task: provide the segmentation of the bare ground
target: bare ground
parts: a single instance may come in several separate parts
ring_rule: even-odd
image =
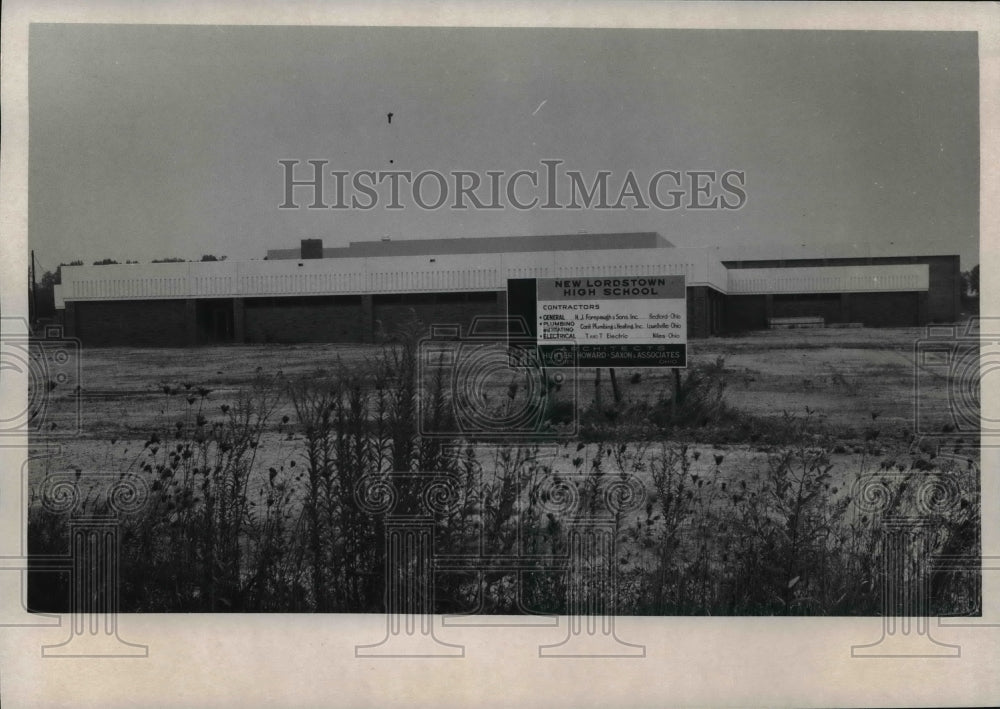
[[[809,412],[847,444],[838,458],[845,471],[858,468],[855,444],[876,419],[887,445],[885,458],[895,460],[914,451],[902,443],[912,431],[940,441],[949,424],[950,391],[957,384],[947,371],[915,369],[915,347],[926,332],[921,328],[792,330],[758,332],[739,337],[697,339],[688,344],[691,364],[724,358],[728,379],[726,399],[732,407],[764,419]],[[61,447],[32,467],[34,472],[72,468],[118,470],[134,465],[150,432],[203,412],[211,418],[257,376],[282,373],[286,378],[312,377],[320,370],[357,369],[378,352],[378,345],[316,345],[211,346],[187,349],[97,348],[80,353],[79,392],[69,384],[55,387],[47,397],[43,430],[56,434]],[[654,399],[669,390],[670,371],[618,369],[617,380],[625,400]],[[265,435],[258,460],[262,470],[285,463],[298,455],[299,442],[284,431],[273,430]],[[717,452],[728,458],[727,469],[748,469],[765,451],[750,444],[706,447],[698,467],[711,473]],[[585,406],[595,398],[595,369],[563,373],[565,385],[575,389],[579,405]],[[949,452],[978,461],[977,438],[957,429],[947,439]],[[557,467],[565,467],[573,456],[558,447],[551,451]],[[610,401],[612,394],[607,371],[602,372],[601,396]],[[293,406],[287,401],[275,415],[275,422],[286,414],[294,422]],[[914,424],[916,401],[933,414]],[[178,394],[165,395],[163,385],[178,389]],[[78,396],[81,415],[77,418],[75,405]]]

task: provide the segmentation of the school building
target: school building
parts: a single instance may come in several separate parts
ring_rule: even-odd
[[[786,246],[678,247],[654,232],[536,236],[362,241],[329,249],[318,239],[303,240],[299,247],[271,250],[260,260],[63,267],[55,298],[68,335],[80,338],[85,346],[188,346],[229,343],[374,342],[393,333],[403,323],[415,317],[426,324],[468,324],[476,315],[505,315],[508,278],[562,278],[685,275],[687,289],[689,338],[697,338],[786,325],[896,327],[955,321],[959,318],[961,278],[958,254],[913,252],[901,244],[790,248]]]

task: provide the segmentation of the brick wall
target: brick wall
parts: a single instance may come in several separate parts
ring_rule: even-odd
[[[894,292],[890,293],[850,293],[850,319],[854,322],[860,322],[869,327],[891,327],[914,326],[919,324],[920,294],[915,292]]]
[[[707,318],[707,301],[706,288],[700,286],[687,288],[687,312],[688,338],[706,337],[707,333],[705,322]]]
[[[280,298],[246,299],[244,306],[244,335],[246,343],[311,343],[334,342],[364,342],[369,324],[364,321],[360,296],[345,298]]]
[[[186,300],[142,300],[138,301],[87,301],[73,303],[72,316],[67,308],[67,318],[72,317],[73,332],[82,342],[85,347],[120,346],[152,347],[161,346],[168,347],[183,346],[189,343],[190,332]]]
[[[762,295],[738,295],[726,297],[725,305],[725,330],[732,333],[763,329],[767,329],[766,296]]]
[[[687,287],[687,309],[688,327],[687,334],[689,338],[700,338],[718,334],[724,330],[726,319],[726,298],[716,290],[705,286]]]
[[[383,334],[391,334],[415,316],[426,325],[459,323],[467,333],[474,317],[481,315],[504,315],[504,301],[496,292],[471,294],[420,294],[329,297],[248,298],[232,309],[231,336],[235,342],[273,343],[371,342],[376,324]],[[195,300],[70,302],[66,305],[67,334],[75,334],[88,346],[186,346],[222,340],[206,335],[209,324],[198,321],[198,307]]]
[[[960,260],[958,256],[943,256],[929,259],[929,296],[927,306],[927,317],[932,322],[952,322],[958,319],[961,308],[960,302],[961,290],[961,279]]]
[[[869,327],[901,327],[921,324],[925,319],[927,294],[915,292],[888,292],[884,293],[867,293],[837,294],[815,298],[773,297],[771,317],[785,317],[809,315],[823,316],[827,323],[846,322],[859,322]],[[767,297],[763,295],[729,296],[726,302],[726,331],[733,333],[767,328]]]
[[[488,300],[486,295],[474,294],[471,300],[451,300],[452,294],[420,294],[424,297],[403,295],[401,299],[393,296],[373,296],[373,317],[376,331],[385,336],[390,336],[415,318],[428,330],[433,325],[459,324],[464,335],[468,334],[473,319],[478,316],[505,316],[505,302],[494,293],[490,293]]]

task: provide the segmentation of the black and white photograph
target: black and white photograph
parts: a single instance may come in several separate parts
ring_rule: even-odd
[[[143,674],[156,655],[156,627],[327,628],[321,641],[338,645],[338,672],[464,661],[492,637],[525,637],[526,661],[612,667],[664,658],[664,634],[651,628],[869,629],[838,636],[837,663],[983,663],[996,650],[994,491],[985,475],[999,431],[983,415],[995,327],[980,290],[986,263],[983,16],[953,28],[364,23],[334,16],[191,22],[100,15],[19,23],[25,104],[6,137],[21,140],[15,198],[5,186],[5,225],[13,222],[22,240],[5,240],[2,336],[4,513],[22,534],[6,538],[0,572],[5,632],[47,632],[32,655],[118,663]],[[756,706],[856,703],[840,694],[724,693],[725,702]],[[663,688],[627,689],[601,706],[691,705],[714,702]],[[321,694],[274,689],[277,705],[314,705]],[[492,703],[469,689],[440,702]],[[430,692],[393,697],[409,706],[433,702]],[[160,702],[200,703],[184,689]],[[336,641],[338,622],[364,625]]]

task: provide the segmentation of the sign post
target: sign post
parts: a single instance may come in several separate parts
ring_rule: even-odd
[[[535,341],[543,367],[651,367],[682,368],[687,366],[687,309],[685,276],[644,276],[640,277],[514,279],[508,280],[508,316],[522,317]]]

